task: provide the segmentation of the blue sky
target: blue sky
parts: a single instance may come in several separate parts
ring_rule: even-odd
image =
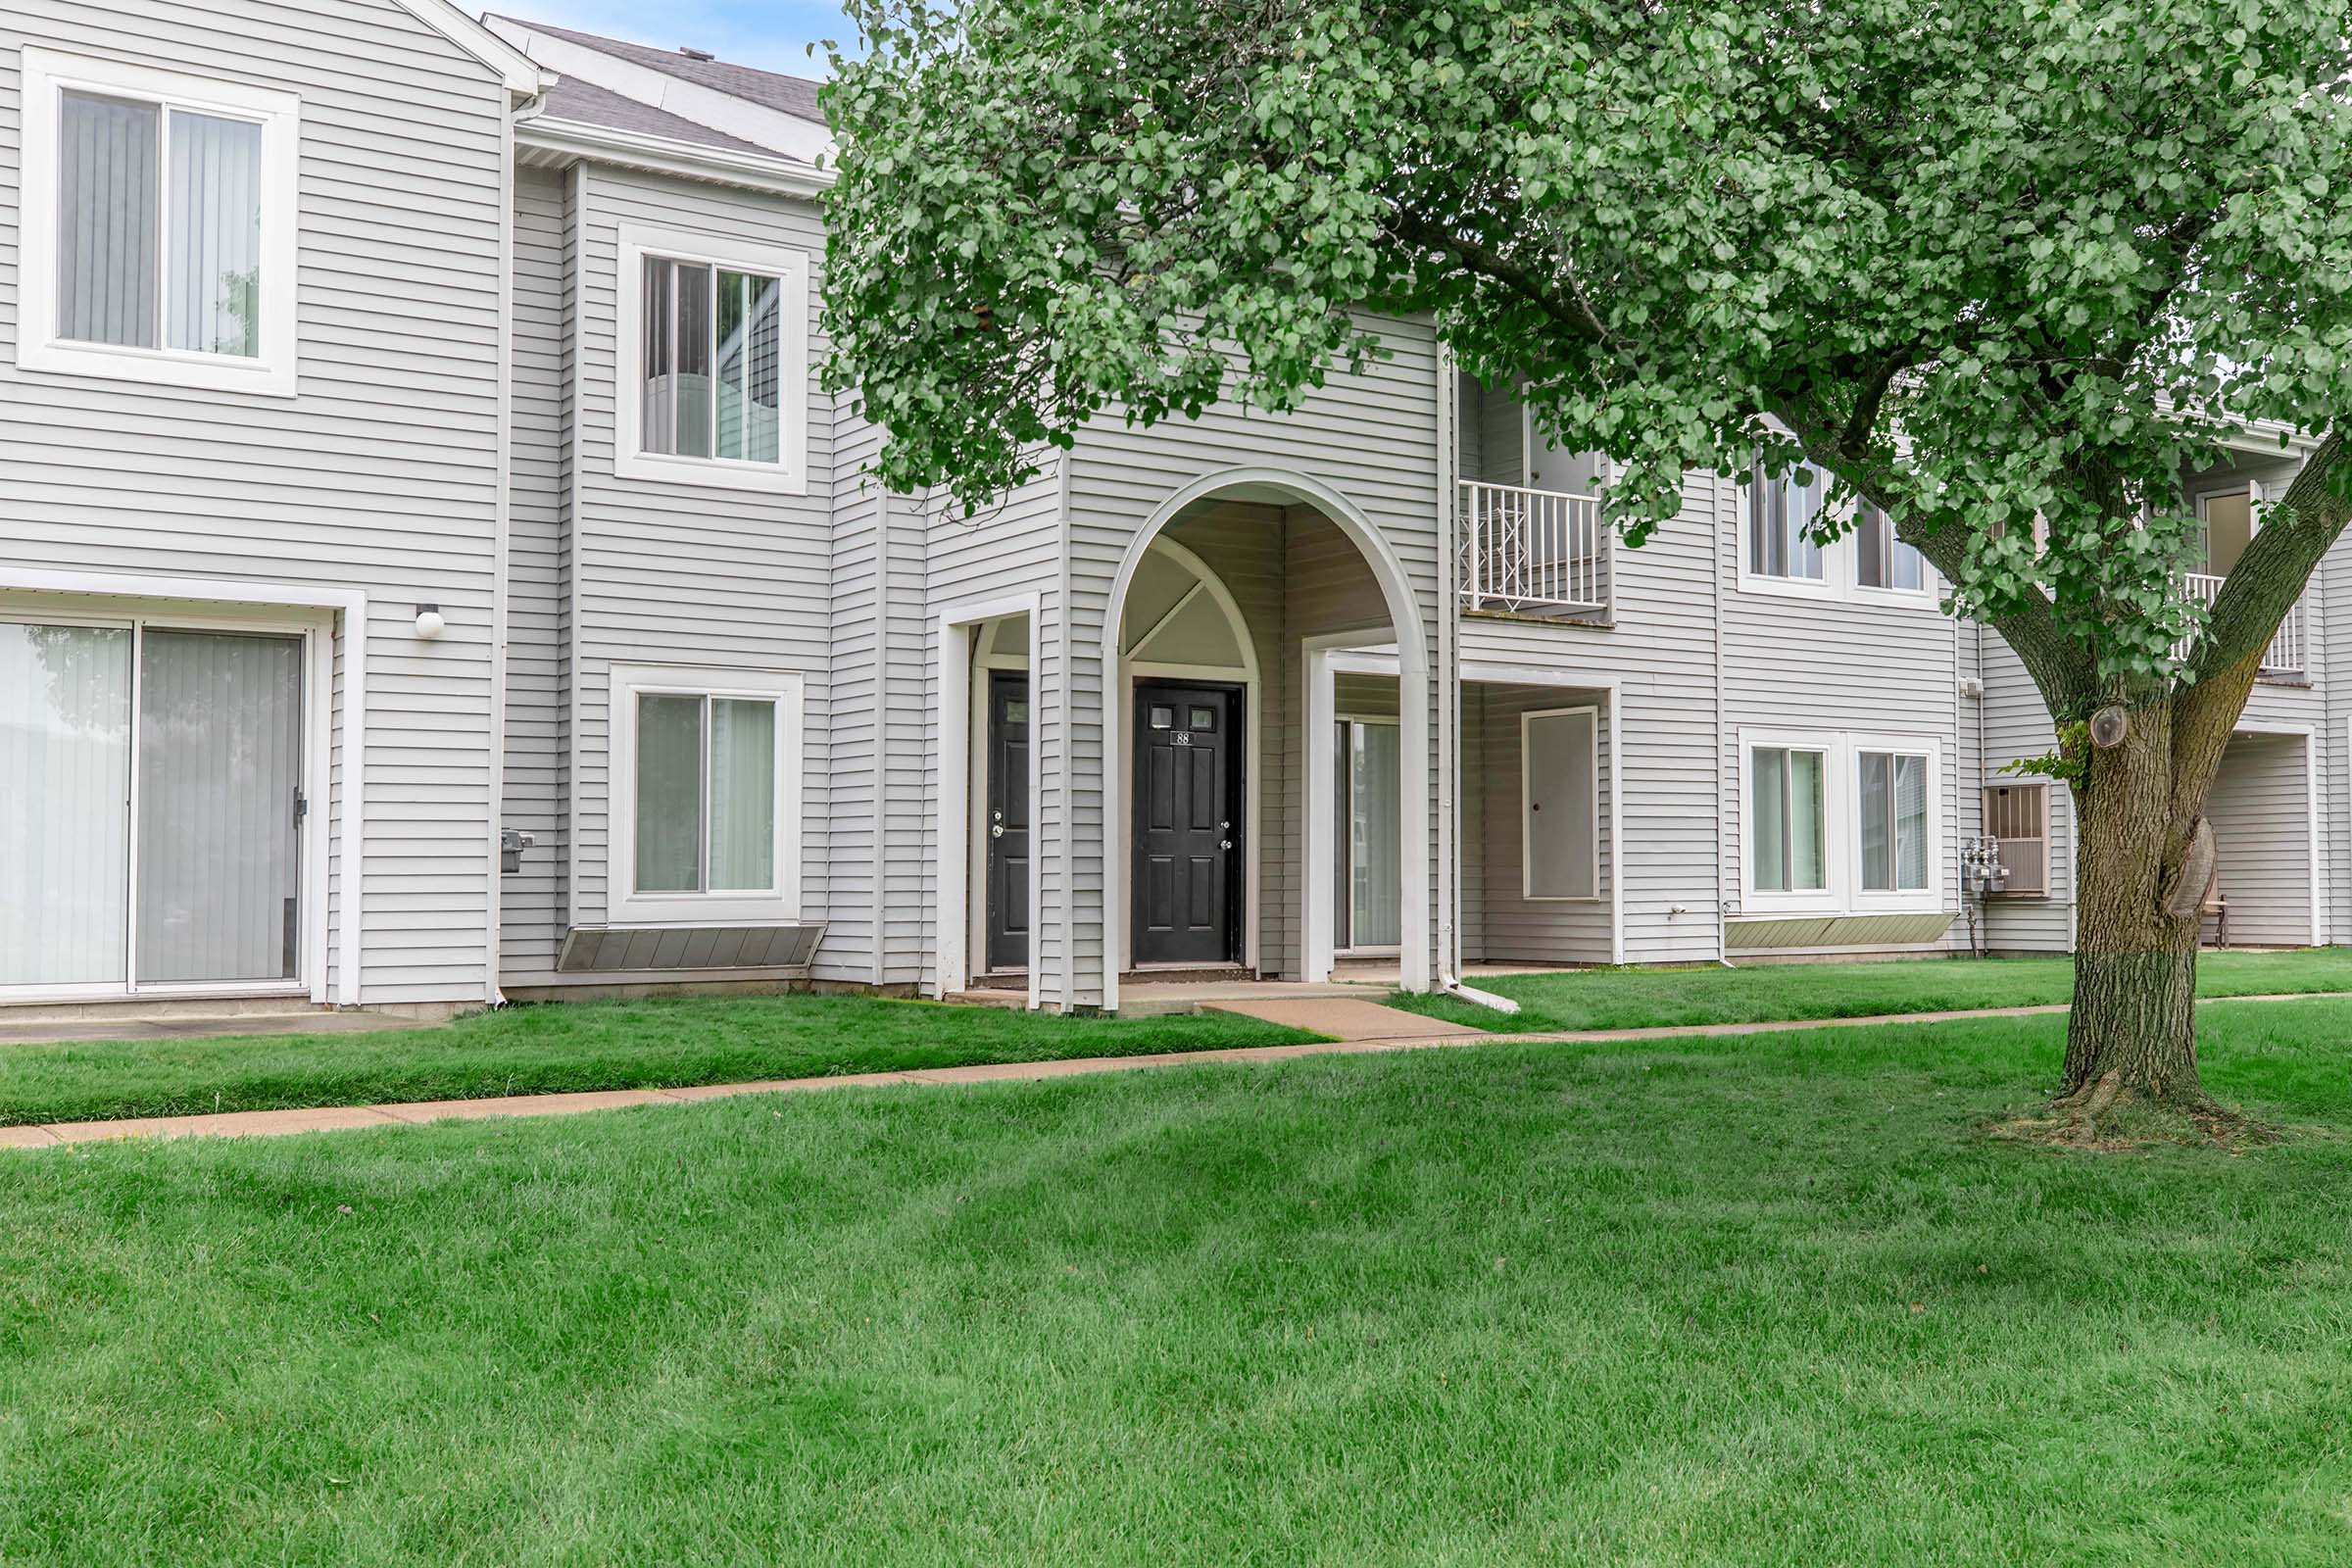
[[[814,60],[805,53],[806,45],[829,36],[846,41],[850,30],[835,0],[666,0],[656,6],[641,0],[477,0],[477,8],[665,48],[688,46],[707,50],[727,61],[806,76],[824,75],[821,49]]]

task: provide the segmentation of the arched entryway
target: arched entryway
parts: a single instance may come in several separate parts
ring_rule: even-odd
[[[1351,502],[1323,482],[1292,471],[1252,467],[1204,475],[1166,498],[1128,544],[1105,607],[1102,654],[1103,1004],[1116,1007],[1120,974],[1201,966],[1304,980],[1324,978],[1332,965],[1337,859],[1337,654],[1380,649],[1396,661],[1396,855],[1379,857],[1397,879],[1396,960],[1403,985],[1425,989],[1430,976],[1430,720],[1425,638],[1408,577],[1392,546]],[[1205,808],[1230,800],[1232,813]]]

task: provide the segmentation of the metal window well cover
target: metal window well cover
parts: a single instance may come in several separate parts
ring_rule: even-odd
[[[566,934],[556,963],[559,973],[661,972],[740,969],[807,971],[824,927],[820,922],[778,925],[746,925],[682,928],[574,928]]]
[[[1725,946],[1732,950],[1777,949],[1925,944],[1940,940],[1956,917],[1956,911],[1885,913],[1735,919],[1727,922]]]

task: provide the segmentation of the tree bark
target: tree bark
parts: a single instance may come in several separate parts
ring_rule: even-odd
[[[2193,853],[2214,777],[2259,667],[2259,650],[2198,684],[2132,711],[2126,738],[2116,748],[2091,750],[2077,801],[2081,824],[2077,868],[2076,979],[2060,1098],[2111,1084],[2121,1094],[2189,1107],[2204,1102],[2195,1049],[2194,990],[2205,862]]]

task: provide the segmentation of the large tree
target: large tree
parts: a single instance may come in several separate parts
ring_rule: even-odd
[[[1555,442],[1611,458],[1610,514],[1631,546],[1673,518],[1687,472],[1825,471],[1838,494],[1875,503],[1952,586],[1949,610],[1992,625],[2017,653],[2056,720],[2081,814],[2077,977],[2064,1089],[2198,1101],[2191,1003],[2208,791],[2268,642],[2351,513],[2338,418],[2352,409],[2352,122],[2344,0],[850,0],[865,53],[836,52],[827,102],[842,147],[829,211],[830,372],[888,431],[883,476],[977,503],[1029,473],[1041,449],[1108,408],[1149,422],[1238,396],[1278,411],[1376,352],[1379,314],[1428,314],[1466,370],[1523,392]],[[2196,536],[2180,479],[2247,430],[2317,443],[2207,613],[2177,587]],[[2115,705],[2130,720],[2120,745],[2089,746],[2082,722]]]

